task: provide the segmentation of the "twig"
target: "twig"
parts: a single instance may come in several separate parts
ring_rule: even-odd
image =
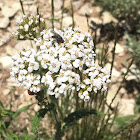
[[[54,0],[51,0],[51,8],[52,12],[51,10],[52,14],[52,28],[54,31]]]
[[[23,6],[22,0],[19,0],[21,6],[22,12],[25,16],[25,14]]]
[[[63,0],[62,4],[62,8],[61,19],[60,29],[62,30],[63,22],[63,18],[64,10],[64,6],[65,0]]]
[[[130,68],[134,61],[134,60],[133,58],[129,65],[125,74],[124,75],[122,82],[121,82],[117,91],[111,102],[109,106],[111,107],[112,104],[119,92],[122,87],[122,85],[125,80]]]
[[[72,16],[72,29],[73,29],[75,25],[74,18],[74,13],[73,4],[71,0],[71,4]]]

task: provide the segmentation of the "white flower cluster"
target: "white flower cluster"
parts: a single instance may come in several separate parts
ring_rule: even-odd
[[[40,24],[44,24],[45,23],[43,18],[39,18],[41,17],[39,15],[35,16],[31,15],[29,17],[26,15],[22,15],[24,16],[20,19],[16,21],[16,23],[18,26],[17,31],[13,34],[19,39],[23,39],[28,36],[31,37],[31,36],[35,37],[35,35],[38,29],[37,28],[40,20]]]
[[[48,29],[41,32],[41,37],[35,40],[36,44],[40,49],[37,51],[28,48],[27,50],[23,49],[21,52],[16,54],[13,58],[13,64],[11,68],[12,69],[11,76],[19,83],[28,87],[31,92],[38,92],[45,87],[47,88],[47,92],[49,95],[53,95],[57,98],[62,94],[66,95],[68,90],[74,91],[79,93],[79,97],[87,102],[90,98],[90,95],[95,93],[99,90],[103,92],[107,90],[107,85],[110,81],[109,79],[110,75],[108,71],[104,68],[99,67],[95,67],[94,58],[95,54],[93,50],[93,41],[90,34],[87,33],[83,34],[81,33],[79,28],[72,29],[72,28],[62,30],[56,30],[52,31],[52,29]],[[59,42],[59,38],[63,39],[63,43]]]

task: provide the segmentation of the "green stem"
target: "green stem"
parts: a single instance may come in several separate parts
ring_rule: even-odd
[[[41,28],[40,19],[39,7],[37,7],[37,15],[39,15],[39,34],[41,32]]]
[[[62,9],[61,20],[60,29],[62,30],[63,23],[63,19],[64,9],[64,4],[65,0],[63,0],[62,5]]]
[[[19,0],[21,6],[22,12],[25,16],[25,14],[23,6],[22,0]]]
[[[124,82],[129,71],[132,64],[133,64],[134,60],[133,58],[129,65],[125,74],[124,75],[122,82],[121,82],[117,91],[111,102],[109,106],[111,107],[112,104],[119,92],[122,87],[122,85]]]
[[[114,36],[115,40],[113,49],[112,54],[112,59],[110,73],[112,77],[112,71],[114,64],[115,57],[115,53],[117,41],[118,28],[118,24],[116,27]],[[111,77],[110,78],[111,80]]]
[[[72,29],[73,29],[75,25],[74,18],[74,11],[72,2],[71,0],[71,4],[72,16]]]
[[[61,135],[62,137],[61,130],[61,121],[59,119],[56,109],[54,109],[53,112],[56,122],[56,129],[55,140],[61,140]]]
[[[52,12],[51,10],[52,14],[52,28],[54,31],[54,0],[51,0],[51,8]]]

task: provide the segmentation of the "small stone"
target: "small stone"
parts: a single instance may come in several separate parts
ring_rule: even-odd
[[[11,78],[9,78],[6,80],[8,88],[9,87],[19,87],[19,86],[15,81],[15,80],[10,77]]]
[[[91,8],[91,4],[90,3],[86,3],[85,5],[81,7],[78,13],[79,13],[79,15],[85,16],[86,15],[90,16],[92,14],[93,10]]]
[[[0,58],[0,62],[2,65],[4,69],[10,69],[11,63],[12,65],[12,60],[10,56],[1,56]]]
[[[5,89],[2,91],[3,95],[7,96],[10,92],[10,89]]]
[[[34,109],[36,112],[38,111],[40,107],[38,106],[40,105],[35,104]]]
[[[118,109],[120,114],[123,116],[132,115],[134,115],[134,110],[135,100],[133,99],[121,99],[119,103]]]
[[[23,48],[27,49],[29,46],[31,49],[31,42],[29,40],[26,40],[22,41],[18,41],[18,42],[15,46],[16,51],[19,51]],[[35,47],[35,43],[32,41],[33,46]]]
[[[121,73],[114,68],[112,70],[112,76],[116,77],[120,77]]]
[[[64,5],[65,8],[69,7],[71,5],[70,0],[65,0]]]
[[[77,15],[75,14],[74,18],[76,26],[75,24],[75,27],[79,27],[81,29],[82,33],[88,32],[88,28],[87,21],[86,17]]]
[[[97,24],[102,24],[102,20],[99,18],[91,18],[91,21],[95,22]],[[91,25],[92,25],[92,24],[91,23]]]
[[[13,56],[17,51],[10,46],[8,45],[4,48],[6,48],[6,54],[10,56]]]
[[[68,17],[64,17],[63,20],[63,26],[66,27],[70,27],[68,26],[72,25],[72,17],[66,16]]]
[[[1,17],[0,20],[0,28],[4,29],[9,25],[9,21],[10,22],[8,17]]]
[[[62,0],[54,0],[54,9],[56,10],[60,10],[62,6]],[[49,0],[49,4],[51,5],[51,0]]]
[[[107,103],[110,104],[115,95],[117,91],[118,87],[115,83],[114,85],[112,85],[109,89],[107,97]],[[118,105],[116,104],[120,101],[120,97],[121,96],[117,95],[113,103],[113,106]]]
[[[6,33],[4,34],[0,34],[0,46],[4,45],[6,43],[10,40],[11,34],[10,33]]]
[[[98,18],[100,15],[100,11],[101,13],[102,8],[98,6],[93,6],[92,8],[93,12],[92,16],[93,14],[93,16]]]
[[[24,4],[31,5],[36,3],[38,1],[36,0],[27,0],[29,1],[24,1]]]
[[[116,44],[115,53],[119,55],[119,56],[122,55],[124,52],[124,48],[125,48],[127,47],[118,43]],[[110,52],[113,48],[114,46],[114,44],[115,43],[111,42],[108,44],[110,48]]]
[[[79,9],[80,9],[80,8],[83,4],[84,3],[80,0],[81,1],[75,1],[71,4],[73,4],[73,10],[75,11]]]
[[[103,16],[101,17],[103,21],[103,24],[107,24],[108,23],[113,22],[117,23],[118,22],[117,19],[115,19],[109,12],[105,12],[101,15]]]
[[[6,17],[12,17],[17,13],[20,8],[20,7],[16,5],[18,4],[14,4],[10,7],[9,8],[6,4],[3,8],[2,6],[2,15]]]

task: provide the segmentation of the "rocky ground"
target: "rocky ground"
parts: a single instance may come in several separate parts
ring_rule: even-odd
[[[18,0],[0,0],[0,58],[0,100],[4,105],[8,109],[12,105],[13,110],[16,110],[35,101],[34,97],[28,95],[27,90],[23,87],[19,87],[10,77],[11,56],[13,55],[23,47],[26,47],[30,45],[30,41],[18,41],[12,36],[12,32],[16,31],[16,20],[21,17],[22,13],[21,11],[21,7]],[[88,32],[89,28],[87,23],[87,19],[84,14],[87,14],[89,18],[89,25],[92,20],[98,24],[104,24],[109,23],[112,21],[116,23],[119,22],[108,12],[104,12],[102,16],[100,16],[101,7],[96,6],[93,7],[91,2],[84,2],[84,0],[74,1],[73,3],[74,13],[74,17],[76,26],[81,28],[83,32]],[[127,65],[126,61],[130,55],[124,42],[121,41],[117,43],[116,49],[115,66],[113,69],[112,80],[112,85],[109,91],[108,102],[110,102],[116,91],[122,78],[122,72],[126,71],[125,65],[126,67]],[[24,8],[26,14],[36,14],[36,9],[39,5],[42,17],[44,17],[48,27],[51,27],[51,22],[48,20],[51,16],[51,1],[49,0],[43,1],[45,0],[24,0]],[[124,88],[122,88],[119,95],[115,101],[116,103],[120,101],[119,107],[119,111],[121,115],[127,115],[134,114],[134,109],[135,99],[131,93],[128,97],[128,91]],[[72,24],[71,11],[69,8],[71,3],[70,4],[70,0],[65,0],[65,6],[69,12],[65,13],[64,12],[63,26],[66,27],[70,26]],[[55,0],[55,18],[61,18],[61,10],[62,2],[59,0]],[[24,123],[20,120],[19,124],[22,128],[29,123],[30,119],[26,113],[22,113],[21,119],[25,118],[24,119]],[[35,105],[29,109],[32,114],[39,109],[38,105]],[[129,75],[129,80],[135,79],[135,75]],[[59,29],[60,25],[58,22],[55,22],[55,27]],[[110,48],[114,47],[113,46],[113,42],[109,42]],[[137,94],[136,90],[134,90],[133,95]],[[105,67],[110,68],[110,63]],[[133,68],[136,66],[133,64]]]

